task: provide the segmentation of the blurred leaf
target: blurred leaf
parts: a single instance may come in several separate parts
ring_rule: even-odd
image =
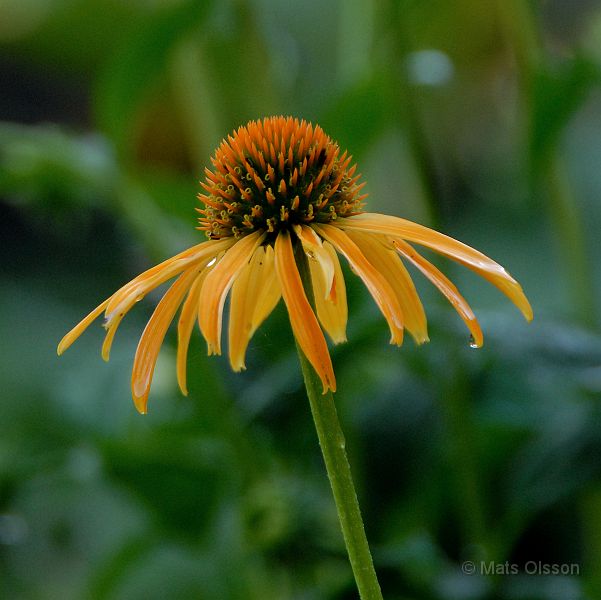
[[[352,150],[352,154],[357,155],[363,154],[368,146],[374,141],[389,122],[391,113],[395,110],[394,100],[391,96],[389,87],[384,77],[380,76],[375,76],[371,79],[359,83],[353,87],[347,89],[332,102],[329,108],[321,118],[321,125],[331,134],[334,139],[344,140],[344,146]]]
[[[159,526],[179,535],[196,539],[201,531],[211,523],[212,512],[217,509],[217,499],[224,493],[221,487],[230,480],[236,471],[230,468],[232,458],[227,444],[219,440],[211,440],[190,435],[182,431],[157,428],[151,436],[139,441],[106,443],[103,450],[107,468],[114,478],[132,491],[150,507],[158,519]]]
[[[121,150],[127,150],[132,124],[136,111],[150,88],[164,69],[174,47],[184,36],[203,22],[212,7],[212,0],[193,0],[160,10],[140,23],[135,35],[127,39],[113,54],[97,84],[96,93],[96,110],[101,127],[107,132]]]
[[[556,71],[548,68],[538,70],[534,75],[532,110],[531,155],[534,169],[537,169],[548,156],[549,151],[558,141],[559,137],[570,119],[582,104],[593,86],[601,83],[601,73],[597,65],[584,57],[578,57]]]
[[[0,193],[15,203],[35,206],[37,212],[51,218],[53,229],[60,232],[68,231],[89,217],[89,207],[100,207],[114,210],[113,221],[122,219],[137,236],[150,255],[157,260],[163,260],[166,254],[182,251],[187,239],[190,245],[201,236],[194,229],[194,196],[192,183],[187,184],[175,176],[144,171],[134,174],[126,174],[114,155],[112,146],[101,135],[79,135],[53,125],[28,126],[9,123],[0,123]],[[187,216],[188,226],[184,225],[179,217]]]
[[[34,67],[41,66],[51,71],[58,80],[66,74],[76,72],[87,77],[94,74],[106,56],[107,47],[136,29],[136,21],[150,9],[147,2],[123,2],[119,0],[28,0],[24,2],[17,0],[3,0],[1,4],[2,10],[2,25],[0,29],[0,52],[7,50],[7,55],[15,50],[34,60]],[[6,33],[9,33],[7,45]]]
[[[109,598],[114,590],[119,584],[129,570],[137,563],[143,560],[157,542],[151,535],[145,534],[141,535],[135,535],[125,539],[123,544],[112,553],[104,564],[94,572],[88,584],[88,590],[91,597],[96,598]]]
[[[19,202],[32,203],[44,211],[71,210],[76,204],[95,205],[100,197],[114,195],[119,169],[109,145],[100,135],[79,135],[71,134],[54,125],[27,126],[9,123],[0,123],[0,194]]]

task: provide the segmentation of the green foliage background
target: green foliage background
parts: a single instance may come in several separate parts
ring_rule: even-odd
[[[219,139],[238,125],[269,114],[291,114],[317,122],[354,155],[368,183],[370,209],[415,219],[468,242],[507,266],[525,288],[536,314],[528,327],[507,300],[475,276],[448,262],[442,268],[458,283],[481,319],[487,340],[482,351],[471,350],[461,321],[441,298],[416,275],[429,315],[431,344],[390,348],[385,324],[364,289],[347,270],[351,319],[348,344],[332,349],[339,389],[336,396],[378,572],[386,599],[593,599],[601,597],[601,336],[599,316],[601,197],[601,6],[593,1],[453,0],[361,0],[291,3],[274,0],[1,0],[0,5],[0,535],[0,597],[10,599],[348,599],[356,597],[297,364],[286,315],[280,307],[253,339],[245,374],[231,374],[224,358],[208,358],[197,333],[190,351],[191,396],[180,397],[175,381],[173,331],[162,352],[146,418],[135,413],[129,394],[129,372],[138,337],[159,295],[146,298],[121,326],[108,366],[99,359],[102,330],[97,324],[59,361],[55,344],[78,319],[138,272],[200,240],[194,228],[197,184]],[[508,576],[465,575],[460,566],[465,560],[518,564],[521,574]],[[579,576],[535,576],[524,573],[527,561],[579,565]]]

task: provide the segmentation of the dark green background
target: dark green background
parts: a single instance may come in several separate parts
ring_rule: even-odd
[[[190,398],[180,397],[175,380],[175,334],[171,330],[161,354],[146,418],[136,414],[129,393],[129,377],[136,341],[160,294],[141,302],[120,328],[108,366],[99,359],[103,329],[97,323],[59,360],[54,349],[61,336],[88,311],[137,273],[202,239],[194,229],[197,184],[219,139],[251,118],[287,113],[317,122],[353,154],[368,184],[370,210],[398,215],[431,225],[476,247],[505,265],[523,285],[536,314],[530,326],[497,290],[450,261],[436,261],[460,287],[482,321],[485,348],[471,351],[462,321],[428,283],[415,276],[429,316],[431,343],[418,349],[409,339],[401,350],[389,346],[387,327],[365,290],[347,268],[350,310],[349,343],[332,350],[339,390],[336,396],[378,572],[386,599],[575,599],[601,597],[601,336],[599,314],[601,196],[601,5],[591,0],[496,0],[310,1],[3,0],[0,11],[0,597],[11,599],[350,599],[356,596],[300,377],[286,315],[281,306],[254,337],[244,374],[232,374],[224,357],[209,358],[197,332],[190,349]],[[495,577],[461,574],[464,560],[517,564],[522,574]],[[579,577],[539,577],[522,573],[526,561],[580,565]]]

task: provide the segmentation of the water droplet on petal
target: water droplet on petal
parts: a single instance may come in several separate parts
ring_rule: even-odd
[[[473,335],[470,335],[469,340],[469,346],[474,349],[479,348],[478,344],[476,343],[474,338]]]

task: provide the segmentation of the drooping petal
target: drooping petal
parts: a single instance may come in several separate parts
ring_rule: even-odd
[[[163,262],[139,275],[121,288],[111,297],[106,310],[107,322],[109,326],[114,318],[128,312],[135,303],[164,282],[177,276],[189,266],[211,259],[234,244],[235,240],[231,238],[220,240],[211,240],[193,247]]]
[[[366,258],[385,278],[389,283],[394,291],[403,313],[405,327],[411,333],[417,344],[421,344],[428,341],[427,321],[424,309],[410,275],[390,243],[380,236],[357,231],[349,230],[347,234],[357,245]]]
[[[281,231],[276,238],[275,247],[275,263],[276,271],[280,284],[282,296],[286,305],[294,335],[300,347],[322,381],[324,394],[329,389],[335,392],[336,384],[333,369],[326,341],[320,328],[318,322],[306,296],[294,256],[290,235],[287,231]]]
[[[199,322],[201,330],[207,342],[209,355],[214,354],[221,354],[221,334],[223,309],[226,297],[234,281],[242,269],[248,262],[257,246],[262,242],[266,234],[262,231],[256,231],[240,239],[230,248],[207,276],[200,293],[199,306]]]
[[[126,313],[122,313],[117,315],[110,324],[106,324],[107,332],[104,339],[101,351],[101,355],[104,361],[108,362],[110,356],[110,352],[112,345],[117,329],[125,314]]]
[[[531,320],[533,316],[532,309],[518,282],[513,279],[503,267],[480,252],[461,242],[443,234],[426,227],[401,218],[375,213],[365,213],[358,215],[338,220],[336,226],[346,230],[356,230],[382,234],[393,238],[407,240],[425,246],[458,262],[473,270],[495,286],[515,304],[527,320]]]
[[[315,231],[310,227],[306,225],[295,225],[294,230],[301,243],[310,263],[317,263],[318,269],[315,271],[320,273],[323,282],[320,288],[323,294],[323,298],[329,297],[332,287],[334,279],[334,264],[329,253],[324,250],[322,241]]]
[[[443,273],[432,264],[421,256],[414,248],[407,243],[401,240],[396,240],[393,243],[399,253],[417,267],[441,292],[449,301],[456,310],[470,331],[474,346],[481,347],[483,343],[483,335],[479,324],[471,308],[465,299],[461,295],[456,287]]]
[[[401,345],[403,340],[403,313],[395,293],[391,286],[386,279],[367,259],[358,247],[342,229],[328,224],[314,224],[313,228],[325,239],[331,243],[348,261],[351,266],[363,281],[388,323],[391,333],[391,343]]]
[[[57,353],[59,356],[70,347],[71,344],[78,339],[78,338],[87,328],[105,309],[110,299],[110,298],[99,305],[62,338],[57,347]]]
[[[317,316],[322,326],[335,344],[346,342],[346,329],[348,313],[345,283],[339,260],[333,246],[327,241],[322,243],[324,250],[330,255],[334,268],[334,275],[333,282],[327,294],[324,284],[323,272],[316,261],[309,260]]]
[[[188,396],[186,378],[188,348],[198,309],[198,302],[201,287],[208,272],[205,267],[194,281],[183,304],[178,323],[178,339],[176,368],[178,385],[183,395]]]
[[[104,310],[106,314],[106,321],[104,325],[107,331],[102,348],[102,356],[105,361],[109,359],[110,351],[118,326],[125,315],[137,301],[141,300],[145,295],[163,283],[179,274],[188,266],[220,252],[233,244],[233,240],[208,241],[195,246],[155,266],[141,274],[126,284],[100,305],[63,337],[58,346],[57,352],[60,356]]]
[[[242,270],[233,285],[230,300],[229,335],[229,357],[231,366],[234,371],[245,369],[245,353],[250,340],[258,328],[276,306],[281,296],[280,286],[275,272],[274,261],[274,249],[270,246],[265,247],[261,246],[256,249],[250,262]]]
[[[199,273],[198,267],[194,266],[183,273],[171,286],[160,301],[148,322],[139,341],[134,360],[131,383],[133,400],[138,411],[142,414],[146,413],[147,400],[158,355],[166,333],[183,298],[190,288]]]

